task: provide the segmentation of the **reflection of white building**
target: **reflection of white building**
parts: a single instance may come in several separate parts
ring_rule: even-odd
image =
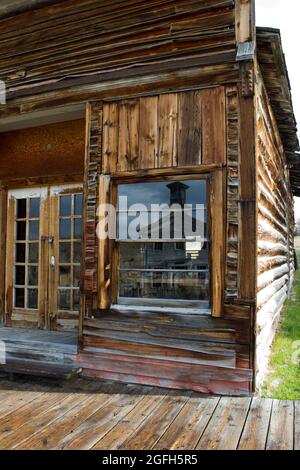
[[[133,247],[127,246],[126,250],[125,259],[127,258],[127,267],[126,277],[122,276],[121,288],[122,296],[127,297],[171,298],[175,295],[181,299],[199,300],[208,298],[209,282],[208,262],[209,258],[209,243],[203,239],[206,229],[205,216],[202,215],[202,237],[188,237],[183,240],[183,234],[179,237],[180,241],[169,242],[165,241],[147,242],[142,245],[137,256],[137,244]],[[153,233],[161,234],[163,225],[168,223],[171,240],[174,235],[174,224],[179,225],[180,221],[172,212],[167,215],[161,215],[155,224],[144,226],[140,231],[140,239],[150,240]],[[189,186],[180,182],[175,182],[168,185],[170,192],[170,207],[175,205],[182,209],[186,202],[186,192]],[[132,269],[131,260],[139,258],[139,265],[144,267],[142,271]],[[195,212],[191,212],[190,226],[195,230],[197,216]],[[179,217],[181,217],[183,226],[184,214],[181,210]],[[122,257],[124,262],[124,253]],[[132,249],[132,257],[130,254]]]

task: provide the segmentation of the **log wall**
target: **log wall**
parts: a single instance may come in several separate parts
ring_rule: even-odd
[[[276,330],[282,309],[287,298],[293,282],[294,270],[294,217],[293,210],[294,206],[285,154],[271,107],[262,81],[260,78],[257,100],[257,155],[258,177],[258,271],[257,294],[256,341],[256,362],[257,386],[260,385],[267,367],[270,349]]]

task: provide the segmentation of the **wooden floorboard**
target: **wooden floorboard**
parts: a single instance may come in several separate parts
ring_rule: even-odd
[[[191,392],[174,391],[160,388],[104,382],[90,381],[78,378],[72,381],[60,383],[43,379],[24,379],[11,382],[5,379],[0,379],[0,449],[34,449],[75,449],[82,450],[86,449],[161,450],[229,450],[233,449],[250,450],[287,450],[300,448],[300,402],[271,400],[259,398],[213,397]]]

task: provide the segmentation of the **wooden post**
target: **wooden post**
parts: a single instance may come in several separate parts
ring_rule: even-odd
[[[111,301],[110,291],[111,289],[111,242],[109,238],[104,239],[100,237],[98,240],[98,278],[99,300],[98,304],[100,309],[106,309],[110,307]],[[99,205],[98,220],[106,217],[105,210],[105,205],[110,204],[110,193],[111,179],[109,175],[101,175],[99,183]]]
[[[212,317],[221,317],[224,304],[224,283],[225,261],[225,222],[224,211],[226,199],[224,192],[224,177],[222,169],[218,169],[213,173],[212,184],[212,192],[210,204],[211,212],[211,228],[212,250],[211,254],[212,264]]]
[[[236,38],[237,44],[249,41],[253,41],[255,37],[255,5],[254,0],[236,0]]]
[[[0,196],[1,197],[0,202],[0,254],[1,258],[0,269],[0,322],[3,322],[5,318],[5,270],[6,248],[6,241],[7,219],[7,191],[2,189]]]

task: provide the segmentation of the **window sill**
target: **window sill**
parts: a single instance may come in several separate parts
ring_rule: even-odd
[[[122,311],[137,311],[137,310],[146,312],[167,313],[179,314],[196,315],[200,315],[211,316],[212,312],[210,308],[197,308],[185,307],[187,308],[179,307],[180,308],[174,307],[160,307],[156,305],[133,305],[115,304],[111,306],[111,309]]]

